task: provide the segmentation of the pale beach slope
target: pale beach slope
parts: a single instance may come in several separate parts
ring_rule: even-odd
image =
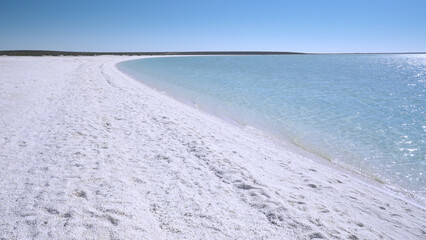
[[[115,68],[115,64],[135,57],[102,56],[98,57],[0,57],[0,239],[322,239],[426,239],[425,209],[380,191],[377,187],[289,150],[282,144],[251,128],[239,128],[177,101],[130,78]]]

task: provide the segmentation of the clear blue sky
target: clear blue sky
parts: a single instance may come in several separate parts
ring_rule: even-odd
[[[312,0],[276,1],[260,0],[256,1],[208,0],[166,1],[162,0],[144,1],[119,0],[115,1],[105,0],[35,0],[31,1],[17,0],[0,0],[0,50],[25,49],[87,51],[172,51],[237,50],[295,51],[304,52],[379,52],[426,51],[426,0]]]

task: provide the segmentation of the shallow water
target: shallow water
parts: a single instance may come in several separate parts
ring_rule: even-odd
[[[291,141],[309,151],[365,175],[382,181],[420,197],[426,197],[425,163],[426,109],[426,55],[284,55],[280,56],[211,56],[148,58],[120,63],[119,68],[150,86],[163,90],[180,99],[191,102],[218,116],[232,119],[240,124],[250,125]]]

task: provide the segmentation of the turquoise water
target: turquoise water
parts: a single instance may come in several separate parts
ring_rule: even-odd
[[[118,64],[119,68],[148,85],[167,92],[181,100],[194,103],[203,109],[221,117],[232,119],[238,123],[253,126],[290,141],[313,153],[365,175],[380,180],[421,198],[426,197],[425,165],[426,107],[426,55],[286,55],[282,56],[208,56],[152,58],[129,61]]]

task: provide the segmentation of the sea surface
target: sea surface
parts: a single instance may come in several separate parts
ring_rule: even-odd
[[[426,195],[426,113],[426,55],[388,55],[290,55],[268,56],[208,56],[148,58],[120,63],[118,68],[146,84],[169,94],[185,102],[196,105],[202,109],[222,118],[233,121],[239,124],[252,126],[279,137],[332,162],[376,180],[384,182],[390,187],[414,197],[424,199]]]

